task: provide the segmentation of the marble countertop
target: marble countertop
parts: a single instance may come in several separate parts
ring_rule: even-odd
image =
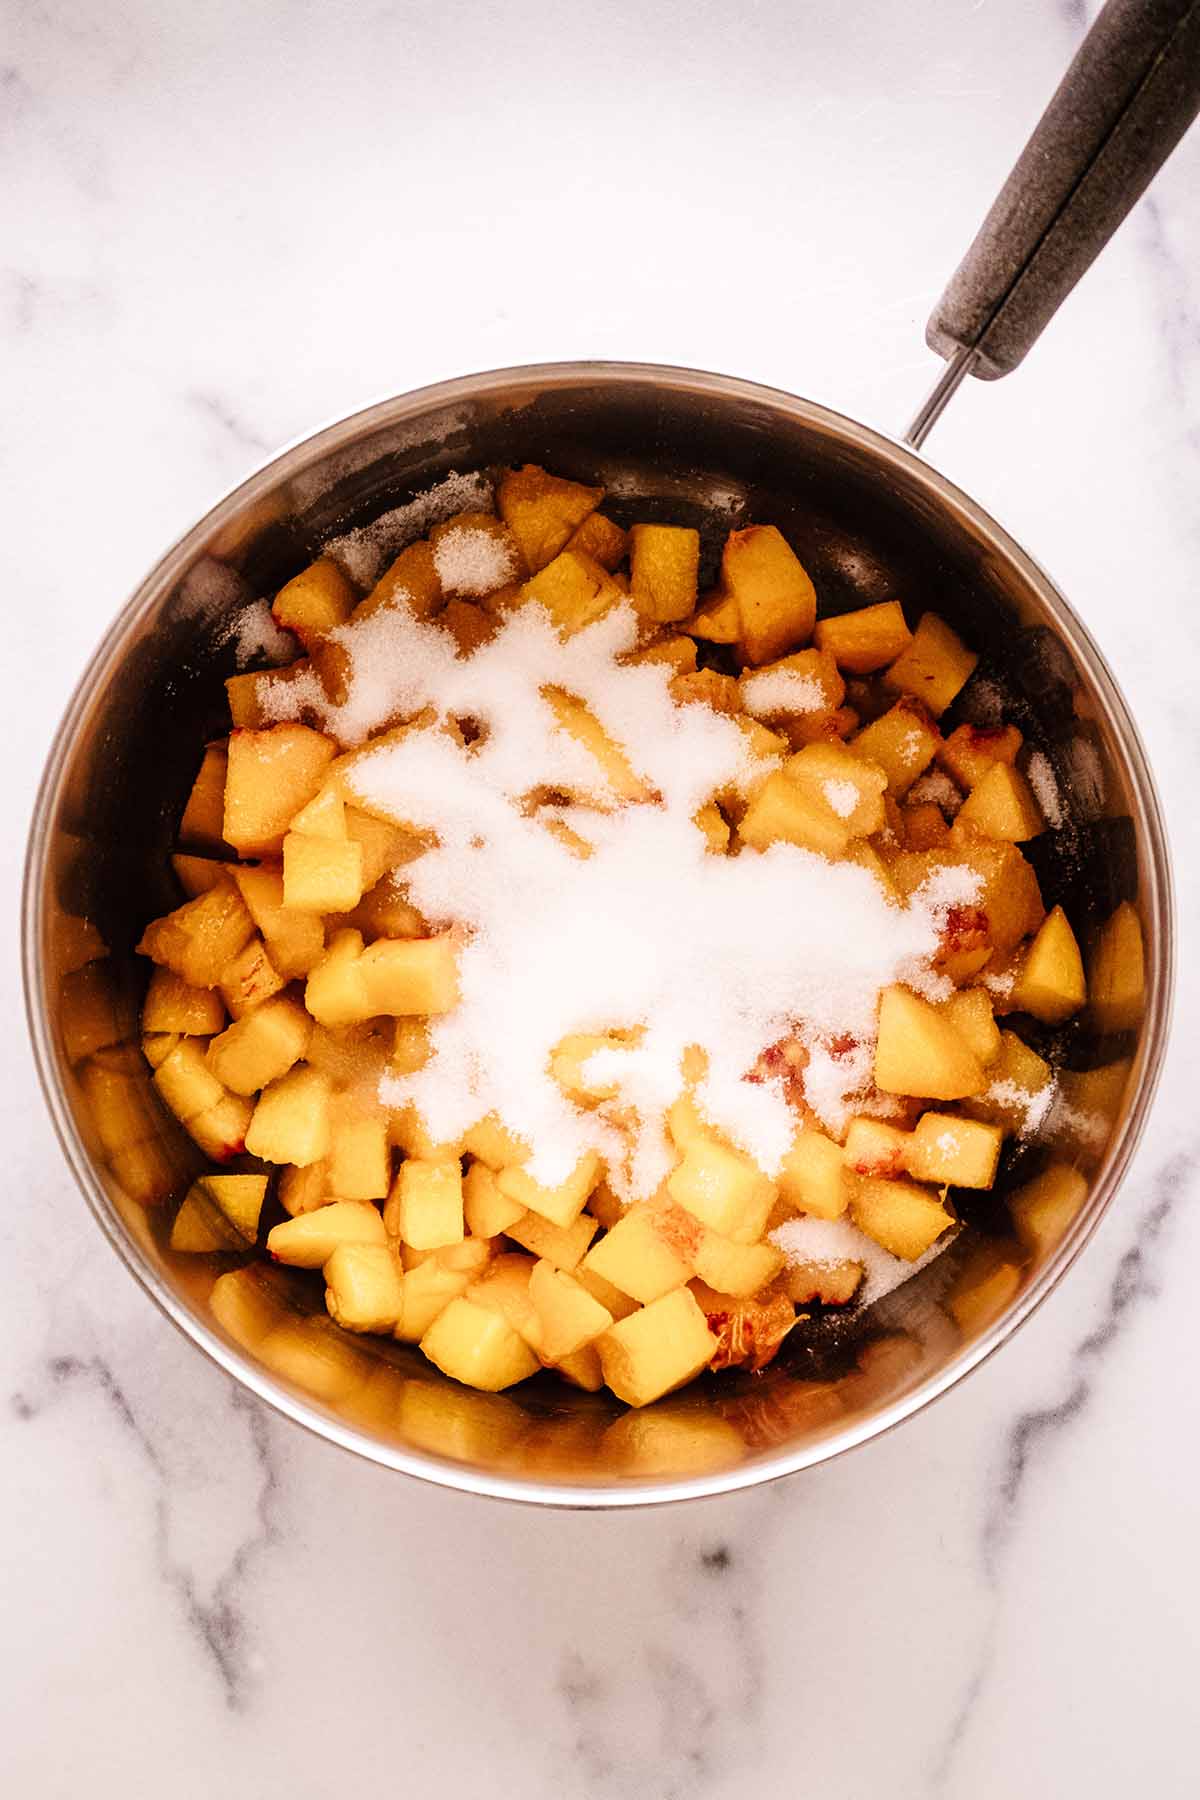
[[[566,1800],[774,1795],[1041,1797],[1195,1794],[1196,1533],[1200,1387],[1189,1373],[1200,1216],[1191,1020],[1200,996],[1196,943],[1200,510],[1200,136],[1191,137],[1016,377],[960,393],[928,451],[1047,564],[1094,630],[1143,726],[1173,835],[1185,936],[1174,1048],[1151,1126],[1118,1202],[1067,1283],[1005,1351],[937,1406],[873,1447],[763,1492],[636,1515],[553,1515],[446,1494],[355,1462],[250,1403],[169,1328],[103,1245],[55,1147],[26,1049],[13,944],[23,835],[42,759],[65,697],[114,609],[166,543],[275,446],[378,395],[474,368],[579,355],[656,359],[730,370],[796,390],[898,430],[933,379],[922,323],[1079,38],[1091,0],[715,6],[708,0],[581,9],[459,0],[354,8],[281,0],[48,4],[10,9],[0,79],[6,225],[0,257],[0,335],[6,427],[0,441],[8,690],[1,798],[5,868],[2,1346],[3,1790],[37,1796],[305,1797],[381,1790]]]

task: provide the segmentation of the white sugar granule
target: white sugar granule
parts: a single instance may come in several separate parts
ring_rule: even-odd
[[[1060,830],[1065,822],[1065,815],[1055,774],[1047,757],[1041,751],[1035,751],[1029,757],[1025,772],[1043,815],[1051,829]]]
[[[980,973],[977,979],[989,992],[1002,999],[1007,998],[1011,993],[1015,984],[1015,974],[1010,970],[995,972],[989,972],[986,967]]]
[[[242,608],[226,622],[219,641],[233,643],[238,669],[245,669],[250,663],[261,659],[269,664],[282,665],[294,659],[297,653],[297,643],[293,635],[276,624],[268,600],[257,600]]]
[[[931,769],[917,780],[909,790],[908,800],[913,803],[935,803],[949,817],[953,817],[961,806],[963,797],[957,786],[946,772],[940,769]]]
[[[406,865],[407,896],[436,929],[460,932],[460,1005],[430,1025],[432,1057],[421,1071],[382,1082],[386,1104],[415,1103],[435,1139],[453,1138],[491,1111],[535,1147],[530,1169],[541,1181],[559,1182],[589,1147],[603,1156],[621,1197],[652,1193],[672,1165],[662,1121],[681,1088],[681,1059],[690,1045],[706,1051],[709,1071],[696,1096],[705,1113],[770,1172],[777,1169],[794,1135],[795,1119],[779,1084],[744,1080],[766,1046],[799,1033],[809,1050],[814,1087],[824,1077],[831,1105],[868,1084],[880,989],[910,971],[929,970],[947,900],[935,881],[907,907],[891,904],[869,872],[784,844],[727,858],[710,854],[692,816],[715,792],[744,786],[761,773],[735,723],[706,707],[672,702],[667,664],[622,665],[616,660],[636,644],[637,614],[624,604],[564,641],[540,607],[521,608],[470,657],[459,657],[448,634],[392,607],[336,634],[349,651],[348,699],[328,712],[343,740],[358,740],[385,719],[433,716],[363,755],[348,777],[368,806],[437,837],[437,845]],[[548,1074],[549,1055],[565,1034],[639,1028],[642,1038],[607,1060],[617,1097],[586,1113],[570,1104]],[[579,698],[622,750],[649,798],[642,804],[618,804],[599,761],[561,727],[545,696],[554,689]],[[570,791],[590,804],[531,811],[530,792],[543,787]],[[546,815],[561,817],[592,846],[583,859],[546,829]],[[470,748],[455,742],[439,721],[468,715],[484,728]],[[620,1122],[637,1119],[631,1156]],[[947,870],[956,897],[969,871]]]
[[[855,1297],[857,1305],[868,1305],[894,1290],[942,1252],[953,1239],[954,1231],[945,1232],[920,1258],[910,1262],[892,1255],[845,1219],[829,1220],[803,1215],[788,1220],[769,1234],[770,1241],[783,1251],[789,1263],[813,1262],[819,1265],[828,1265],[847,1260],[861,1263],[865,1277]]]
[[[479,527],[460,525],[446,532],[437,543],[434,552],[434,565],[443,589],[448,594],[478,597],[490,594],[510,581],[516,572],[513,554],[508,544]]]
[[[1054,1141],[1069,1138],[1083,1147],[1098,1151],[1103,1148],[1111,1128],[1111,1120],[1101,1113],[1077,1108],[1068,1101],[1056,1084],[1052,1105],[1048,1108],[1047,1135]]]
[[[1010,1079],[993,1082],[986,1091],[984,1098],[1013,1112],[1018,1119],[1017,1134],[1022,1139],[1036,1136],[1051,1110],[1057,1091],[1057,1083],[1050,1079],[1039,1089],[1031,1090]]]
[[[746,711],[756,717],[768,717],[781,713],[810,713],[825,710],[828,704],[825,688],[817,679],[794,670],[765,671],[741,678],[740,687],[742,703]]]
[[[821,787],[822,795],[835,814],[842,819],[849,818],[859,803],[860,793],[853,781],[840,779],[828,779],[823,782]]]
[[[852,1034],[836,1034],[832,1046],[828,1040],[816,1039],[808,1044],[808,1061],[801,1076],[805,1101],[825,1128],[840,1137],[846,1129],[852,1116],[869,1108],[869,1098],[873,1091],[874,1030],[863,1038],[846,1041]]]
[[[463,510],[492,511],[493,495],[491,482],[481,473],[452,473],[413,500],[386,512],[367,525],[331,539],[324,545],[323,554],[334,558],[354,581],[363,587],[371,587],[389,560],[410,542],[426,533],[431,527]]]
[[[963,698],[963,709],[969,721],[978,727],[987,728],[999,726],[1003,723],[1006,706],[1005,696],[1000,686],[992,679],[976,675],[965,692]]]

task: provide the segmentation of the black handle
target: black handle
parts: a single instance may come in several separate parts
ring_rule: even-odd
[[[927,344],[945,358],[972,349],[971,373],[990,380],[1014,370],[1176,145],[1200,109],[1200,0],[1107,0],[926,326]]]

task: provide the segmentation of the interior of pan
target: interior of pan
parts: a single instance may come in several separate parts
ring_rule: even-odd
[[[744,384],[679,371],[579,365],[480,377],[384,404],[289,451],[223,502],[154,572],[105,641],[68,715],[48,774],[31,854],[31,996],[36,1038],[65,1145],[104,1223],[146,1284],[193,1336],[289,1412],[388,1463],[498,1492],[619,1498],[717,1488],[818,1459],[901,1415],[987,1351],[1051,1282],[1097,1217],[1136,1135],[1161,1047],[1169,982],[1169,883],[1153,791],[1119,698],[1084,635],[1035,567],[957,493],[900,448],[820,408]],[[247,595],[271,594],[330,540],[420,496],[449,472],[492,471],[526,460],[607,487],[606,509],[622,522],[659,518],[699,527],[709,577],[727,531],[749,521],[778,524],[810,570],[826,613],[898,596],[914,617],[930,607],[947,617],[981,653],[979,668],[944,723],[986,718],[997,697],[1053,771],[1064,823],[1030,846],[1048,906],[1060,901],[1085,939],[1122,899],[1139,906],[1150,952],[1147,1010],[1139,1030],[1103,1039],[1083,1016],[1054,1031],[1020,1020],[1022,1031],[1062,1072],[1063,1102],[1049,1142],[1009,1145],[994,1192],[954,1195],[963,1224],[950,1250],[865,1314],[816,1313],[762,1374],[713,1376],[637,1415],[544,1375],[500,1397],[474,1394],[444,1379],[413,1349],[340,1333],[323,1314],[319,1280],[237,1256],[179,1257],[165,1248],[174,1199],[197,1165],[189,1143],[156,1103],[135,1039],[143,972],[131,954],[144,922],[179,901],[168,857],[202,743],[227,728],[222,682],[236,664],[222,624]],[[1014,1234],[1008,1198],[1052,1163],[1080,1171],[1074,1199],[1035,1248]],[[207,1299],[217,1276],[245,1264],[236,1304],[215,1321]]]

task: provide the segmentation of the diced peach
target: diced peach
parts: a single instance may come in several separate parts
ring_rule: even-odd
[[[344,841],[347,836],[345,800],[338,786],[331,783],[318,790],[317,794],[293,816],[289,828],[291,832],[331,841]]]
[[[246,1148],[252,1154],[272,1163],[292,1163],[302,1167],[321,1160],[328,1155],[330,1139],[329,1115],[330,1079],[322,1072],[301,1063],[263,1090],[255,1108],[251,1125],[246,1134]]]
[[[837,1219],[845,1212],[849,1197],[842,1148],[818,1130],[804,1127],[798,1134],[782,1165],[777,1179],[780,1198],[792,1209],[824,1219]]]
[[[772,773],[751,800],[737,828],[738,841],[755,850],[766,850],[774,843],[787,843],[833,859],[841,857],[851,839],[845,823],[830,806],[790,779],[781,769]]]
[[[680,1164],[667,1179],[667,1191],[674,1200],[711,1229],[739,1244],[753,1243],[761,1236],[776,1197],[778,1189],[749,1159],[711,1137],[694,1138],[687,1146]]]
[[[717,1348],[717,1340],[710,1331],[704,1314],[687,1287],[680,1287],[614,1324],[597,1342],[605,1381],[619,1399],[632,1406],[644,1406],[686,1383],[707,1366]]]
[[[391,1332],[401,1320],[404,1302],[403,1276],[394,1250],[385,1244],[343,1243],[337,1247],[324,1265],[326,1288],[325,1300],[330,1316],[344,1329],[359,1332]]]
[[[361,934],[348,928],[334,934],[326,950],[309,974],[305,989],[305,1005],[310,1014],[325,1028],[332,1030],[367,1019],[377,1011],[368,995],[362,968],[363,946]]]
[[[222,974],[219,990],[222,999],[234,1019],[240,1019],[281,992],[286,984],[271,962],[262,938],[254,935],[226,966]]]
[[[142,1013],[142,1029],[149,1032],[178,1032],[185,1035],[205,1036],[222,1030],[225,1020],[225,1010],[219,995],[210,989],[190,986],[172,971],[164,967],[156,967],[152,974]]]
[[[598,618],[623,599],[623,591],[613,576],[585,553],[565,550],[527,582],[522,589],[523,599],[543,607],[563,635],[570,636]]]
[[[504,1234],[532,1254],[567,1272],[575,1272],[596,1233],[598,1221],[583,1212],[565,1227],[555,1224],[534,1212],[526,1210],[504,1228]]]
[[[814,803],[840,824],[849,839],[870,836],[882,829],[884,822],[883,797],[888,779],[882,769],[853,755],[839,743],[814,744],[807,746],[789,758],[784,766],[784,774],[811,797]]]
[[[497,512],[511,531],[527,567],[536,574],[554,559],[603,499],[603,490],[553,476],[538,466],[530,464],[504,474],[496,494]]]
[[[613,572],[624,559],[628,548],[629,534],[612,520],[598,511],[593,511],[582,522],[567,541],[565,548],[586,553],[608,571]]]
[[[179,841],[188,848],[201,851],[220,851],[224,846],[224,798],[227,774],[227,753],[224,746],[210,745],[205,752],[181,819],[179,829]]]
[[[600,1179],[604,1167],[595,1152],[589,1151],[583,1154],[569,1176],[563,1182],[551,1187],[540,1183],[519,1166],[502,1169],[498,1177],[498,1187],[501,1194],[563,1228],[570,1226],[582,1210],[590,1193]]]
[[[539,1353],[547,1361],[556,1363],[594,1341],[614,1323],[612,1314],[572,1277],[544,1260],[536,1264],[530,1276],[529,1294],[540,1321]]]
[[[1004,1129],[1019,1132],[1025,1128],[1031,1109],[1040,1105],[1040,1098],[1053,1079],[1050,1065],[1011,1031],[1001,1031],[999,1053],[987,1071],[988,1088],[964,1103],[964,1110],[972,1116],[1001,1125]]]
[[[630,1207],[618,1223],[590,1250],[582,1265],[584,1271],[599,1276],[635,1300],[649,1302],[687,1281],[694,1272],[692,1258],[702,1235],[686,1215],[681,1219],[671,1210],[641,1202]]]
[[[236,730],[229,739],[223,834],[227,842],[244,854],[266,856],[280,853],[289,821],[316,793],[337,748],[331,739],[305,726],[288,723],[261,730]]]
[[[899,801],[933,759],[940,741],[940,734],[921,702],[906,696],[881,717],[864,727],[848,746],[853,754],[875,764],[886,773],[890,796]]]
[[[855,1181],[851,1201],[851,1213],[857,1227],[892,1254],[909,1261],[916,1261],[954,1221],[933,1192],[910,1181],[859,1178]]]
[[[1013,764],[1023,741],[1021,732],[1012,724],[996,727],[979,727],[964,723],[956,728],[938,748],[936,760],[961,787],[971,790],[987,775],[996,763]]]
[[[630,568],[630,590],[634,605],[643,616],[661,623],[678,621],[687,618],[695,610],[700,552],[699,532],[692,528],[638,523],[632,527],[629,536]]]
[[[952,1185],[977,1189],[989,1189],[993,1184],[1002,1143],[1003,1132],[996,1125],[927,1110],[919,1119],[907,1145],[906,1162],[908,1173],[918,1180],[941,1186]]]
[[[205,1062],[225,1087],[244,1095],[254,1094],[287,1073],[306,1053],[313,1022],[303,1007],[284,995],[264,1002],[211,1040]]]
[[[419,618],[426,619],[435,615],[443,603],[444,597],[437,571],[431,541],[422,538],[406,546],[388,567],[370,592],[355,608],[352,618],[356,622],[386,606],[405,605]]]
[[[356,603],[355,590],[341,568],[331,558],[321,557],[305,568],[278,592],[272,606],[273,617],[279,626],[293,632],[307,648],[348,619]]]
[[[242,868],[234,870],[234,879],[255,925],[261,933],[272,965],[285,980],[307,974],[324,953],[325,931],[322,921],[314,915],[299,913],[285,906],[281,868],[277,864]]]
[[[1042,923],[1023,960],[1010,996],[1014,1009],[1029,1013],[1048,1025],[1061,1023],[1087,1003],[1087,989],[1082,958],[1075,936],[1061,906],[1055,906]]]
[[[710,668],[678,674],[671,679],[668,691],[676,705],[702,704],[714,711],[730,717],[741,715],[742,703],[738,681],[734,678]]]
[[[225,969],[253,934],[253,921],[235,886],[224,882],[147,926],[137,947],[139,953],[174,971],[184,982],[194,987],[218,987]]]
[[[740,645],[746,661],[755,666],[766,663],[806,642],[812,633],[816,615],[816,596],[812,581],[782,534],[773,526],[752,526],[729,534],[722,556],[722,589],[736,601],[740,624]]]
[[[385,1247],[387,1241],[381,1216],[374,1206],[360,1202],[337,1201],[274,1226],[267,1238],[267,1252],[277,1261],[303,1268],[322,1268],[341,1246],[353,1244]]]
[[[340,1198],[358,1200],[376,1200],[386,1198],[391,1184],[391,1157],[386,1117],[381,1111],[363,1111],[352,1096],[334,1103],[331,1121],[331,1139],[328,1157],[328,1181],[331,1192]]]
[[[360,965],[368,1003],[368,1015],[434,1015],[449,1012],[458,1000],[457,954],[453,938],[446,934],[425,939],[407,940],[380,939],[363,950]]]
[[[703,1231],[692,1260],[696,1275],[709,1286],[721,1292],[739,1297],[747,1297],[758,1293],[778,1275],[784,1264],[783,1253],[767,1242],[741,1246],[710,1231]]]
[[[535,1373],[540,1364],[536,1355],[500,1313],[481,1306],[465,1296],[454,1298],[437,1316],[420,1341],[422,1352],[444,1373],[482,1391],[497,1392]]]
[[[1023,1244],[1038,1256],[1043,1257],[1056,1247],[1081,1209],[1088,1193],[1088,1180],[1080,1170],[1065,1162],[1055,1160],[1033,1179],[1011,1195],[1009,1205],[1018,1236]]]
[[[959,1031],[927,1001],[898,984],[885,989],[881,997],[874,1071],[875,1084],[885,1092],[947,1100],[982,1094],[989,1084],[982,1066]]]
[[[840,669],[856,675],[864,675],[879,670],[899,657],[912,641],[900,603],[892,600],[819,620],[814,630],[814,640],[817,646],[833,655]]]
[[[398,1209],[399,1235],[405,1243],[417,1249],[433,1249],[463,1241],[464,1232],[462,1167],[456,1160],[428,1161],[410,1157],[403,1162],[396,1177],[395,1190]]]
[[[228,878],[230,871],[227,863],[213,858],[183,854],[173,854],[170,860],[174,872],[187,898],[195,898]]]
[[[363,892],[363,853],[360,845],[352,841],[337,841],[290,830],[283,839],[283,877],[285,906],[296,911],[319,914],[346,912],[358,904]]]
[[[741,636],[741,622],[738,604],[734,596],[718,589],[697,610],[692,619],[685,622],[682,628],[691,636],[702,641],[726,645],[736,644]]]
[[[1090,956],[1088,987],[1092,1017],[1100,1031],[1115,1032],[1136,1029],[1142,1018],[1145,992],[1144,949],[1141,924],[1137,912],[1129,902],[1123,902],[1099,930]]]
[[[467,1229],[476,1237],[490,1238],[505,1232],[525,1215],[525,1207],[500,1193],[495,1172],[483,1162],[474,1162],[463,1179],[464,1218]]]
[[[843,1149],[845,1167],[856,1175],[873,1177],[892,1178],[904,1173],[911,1135],[875,1117],[859,1116],[851,1120]]]
[[[923,703],[935,718],[945,711],[967,680],[978,662],[978,657],[936,613],[922,614],[911,642],[891,665],[883,679],[888,687],[911,695]]]
[[[1044,821],[1029,783],[1018,769],[998,760],[973,788],[957,813],[956,824],[961,827],[972,827],[986,837],[1013,843],[1025,842],[1044,831]]]

